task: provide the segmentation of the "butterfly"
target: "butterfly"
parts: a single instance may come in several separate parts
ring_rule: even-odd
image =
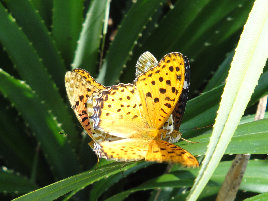
[[[93,140],[90,144],[92,150],[94,146],[94,142],[112,141],[118,138],[105,133],[98,132],[98,130],[94,131],[91,127],[89,121],[89,117],[92,112],[88,114],[87,110],[92,107],[87,102],[88,98],[98,93],[102,90],[110,88],[102,85],[96,81],[94,79],[86,70],[80,69],[75,69],[72,71],[68,71],[65,76],[65,84],[67,93],[71,106],[75,113],[77,118],[83,127],[84,129]],[[140,56],[137,62],[136,67],[136,77],[156,66],[158,63],[155,57],[151,53],[147,51]],[[164,127],[168,132],[165,140],[173,143],[179,141],[181,134],[179,133],[173,136],[170,135],[174,129],[173,119],[171,114],[171,116],[165,124]],[[180,97],[184,97],[183,94],[187,94],[189,90],[183,89],[182,94]],[[176,104],[183,104],[184,102],[184,107],[181,108],[184,109],[187,101],[180,101]],[[184,111],[180,112],[182,118]],[[180,125],[180,121],[179,123],[178,120],[176,125]],[[189,87],[189,78],[187,84]],[[189,77],[188,75],[184,77]]]
[[[85,70],[77,69],[71,72],[67,72],[65,80],[68,97],[77,117],[94,142],[91,146],[99,157],[118,160],[128,161],[144,159],[148,161],[179,163],[184,165],[193,167],[198,166],[198,162],[190,153],[183,149],[166,141],[171,141],[181,134],[173,130],[172,122],[175,121],[175,127],[179,127],[180,123],[187,99],[189,84],[189,69],[188,60],[179,53],[171,53],[167,55],[158,63],[156,59],[147,51],[139,59],[136,66],[136,79],[133,84],[121,84],[110,87],[106,87],[96,82]],[[171,121],[172,127],[163,125]],[[156,115],[158,111],[159,115]]]
[[[163,140],[173,143],[178,142],[181,137],[181,133],[179,132],[174,132],[173,133],[174,129],[179,130],[184,113],[186,105],[188,98],[190,82],[190,67],[189,62],[187,57],[184,57],[184,64],[185,70],[184,83],[182,91],[179,99],[173,112],[165,123],[163,127],[163,129],[169,130]],[[140,75],[156,66],[158,63],[157,59],[148,51],[145,51],[139,58],[136,64],[136,74],[135,72],[136,77],[140,76]]]

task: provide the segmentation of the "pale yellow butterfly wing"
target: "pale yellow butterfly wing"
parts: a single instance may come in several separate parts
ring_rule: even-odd
[[[77,118],[90,137],[95,141],[99,142],[102,141],[109,139],[110,140],[115,137],[108,135],[110,134],[105,134],[105,135],[97,131],[92,130],[91,126],[90,125],[89,117],[92,114],[88,114],[88,110],[87,103],[88,99],[92,97],[94,93],[98,93],[103,90],[107,88],[95,81],[93,77],[91,77],[89,73],[86,71],[82,69],[75,69],[72,71],[68,71],[65,76],[65,84],[66,90],[71,106],[74,111]]]
[[[149,52],[147,51],[145,52],[139,57],[137,62],[136,65],[136,71],[135,76],[137,77],[149,70],[156,66],[158,63],[157,59]]]

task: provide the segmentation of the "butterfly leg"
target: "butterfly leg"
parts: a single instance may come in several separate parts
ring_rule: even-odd
[[[93,151],[94,147],[94,141],[92,139],[88,144],[91,148]]]

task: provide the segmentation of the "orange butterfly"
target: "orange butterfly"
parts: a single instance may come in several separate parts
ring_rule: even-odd
[[[182,91],[178,102],[177,103],[175,108],[169,118],[165,123],[163,127],[163,129],[169,130],[168,131],[164,139],[163,140],[173,143],[178,142],[181,137],[181,133],[179,132],[174,132],[173,133],[174,129],[179,130],[184,112],[185,111],[186,103],[188,99],[189,88],[190,84],[190,66],[187,57],[184,57],[184,64],[185,70],[184,83]],[[149,52],[148,51],[144,53],[139,57],[139,58],[136,65],[136,77],[140,76],[140,75],[156,66],[157,66],[158,62],[156,58]]]
[[[129,161],[144,159],[150,161],[180,163],[186,166],[194,167],[198,166],[197,160],[187,151],[177,146],[162,140],[173,139],[167,136],[180,136],[180,133],[176,131],[169,132],[164,125],[172,114],[175,124],[179,126],[186,102],[181,103],[181,93],[185,95],[187,101],[189,77],[186,71],[188,71],[188,61],[179,53],[170,53],[163,58],[156,67],[152,67],[157,61],[152,62],[147,68],[137,70],[138,77],[133,84],[121,84],[107,88],[98,83],[85,71],[79,69],[72,72],[67,72],[65,81],[68,96],[77,117],[95,143],[93,148],[99,157],[118,160]],[[146,57],[141,56],[137,64],[137,69],[139,61],[146,60]],[[185,105],[179,107],[176,105]]]

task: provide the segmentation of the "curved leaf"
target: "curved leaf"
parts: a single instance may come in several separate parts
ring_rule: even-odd
[[[16,20],[17,24],[22,27],[23,31],[27,36],[32,43],[33,46],[42,60],[46,68],[51,75],[54,81],[62,91],[64,87],[63,79],[64,81],[64,75],[66,71],[63,61],[61,57],[51,36],[47,29],[43,23],[40,17],[29,1],[4,0],[6,3],[13,16]]]
[[[147,0],[139,0],[132,5],[130,9],[127,13],[126,16],[122,22],[120,28],[117,33],[115,38],[112,43],[108,51],[101,69],[99,75],[98,80],[106,85],[116,84],[114,83],[118,81],[122,70],[130,56],[132,50],[144,27],[148,22],[150,18],[156,11],[160,6],[163,0],[157,0],[153,1]]]
[[[82,25],[83,7],[83,0],[54,0],[53,2],[52,35],[56,42],[58,49],[61,52],[67,66],[69,66],[72,60],[76,46],[76,42],[79,37],[79,34],[81,30]]]
[[[0,90],[14,105],[18,111],[20,111],[23,117],[29,124],[37,139],[40,144],[45,156],[47,156],[47,159],[50,164],[56,178],[59,177],[63,178],[64,177],[69,176],[79,171],[79,167],[78,162],[72,149],[70,145],[67,140],[68,139],[59,133],[63,130],[62,129],[59,124],[56,120],[54,116],[49,111],[45,104],[42,104],[38,96],[34,93],[30,87],[23,82],[15,79],[0,69]],[[20,97],[19,99],[16,97]]]
[[[198,169],[186,169],[180,168],[180,171],[172,171],[168,174],[164,174],[141,185],[137,187],[124,191],[113,196],[105,200],[108,201],[118,201],[123,200],[127,197],[132,193],[140,191],[150,190],[154,189],[163,190],[169,188],[173,189],[174,188],[183,188],[191,186],[195,177],[198,173]],[[255,192],[259,192],[260,186],[263,191],[267,190],[268,186],[268,178],[267,176],[268,170],[266,167],[268,162],[258,161],[249,161],[248,167],[243,178],[241,188],[239,189],[246,190]],[[214,173],[209,184],[208,184],[207,188],[218,186],[222,183],[229,168],[231,164],[230,160],[229,162],[221,162]],[[181,196],[180,199],[177,198],[173,200],[181,200]],[[181,192],[180,194],[185,194],[183,193]],[[185,172],[188,171],[188,174]]]
[[[41,98],[49,107],[57,118],[59,122],[63,123],[63,127],[65,131],[69,134],[73,144],[77,146],[77,139],[78,137],[68,110],[61,97],[56,87],[54,82],[52,82],[51,78],[37,53],[26,36],[15,22],[14,18],[8,13],[0,2],[0,25],[1,29],[0,34],[0,41],[3,45],[15,66],[16,66],[18,72],[22,79],[26,81],[31,87]]]
[[[25,177],[6,169],[6,167],[2,167],[2,169],[0,172],[0,192],[10,193],[14,193],[14,192],[22,194],[22,193],[26,193],[30,191],[34,190],[38,187],[34,183]]]
[[[96,75],[97,69],[97,62],[100,45],[101,41],[101,37],[105,12],[110,3],[110,0],[95,0],[91,2],[84,22],[77,45],[74,60],[72,64],[72,68],[78,68],[82,67],[86,69],[90,72],[92,76]]]
[[[134,163],[113,163],[111,164],[110,164],[94,170],[85,172],[68,178],[42,188],[30,193],[15,199],[13,200],[20,201],[25,201],[36,200],[40,201],[49,200],[53,200],[69,192],[74,191],[78,189],[82,189],[87,186],[99,180],[128,169],[132,167],[136,164]]]
[[[242,34],[230,69],[219,110],[218,109],[218,114],[209,146],[202,166],[198,176],[188,198],[189,201],[196,200],[212,175],[225,151],[238,124],[240,119],[242,116],[256,85],[268,57],[268,42],[267,38],[268,30],[268,4],[263,1],[256,0]]]

